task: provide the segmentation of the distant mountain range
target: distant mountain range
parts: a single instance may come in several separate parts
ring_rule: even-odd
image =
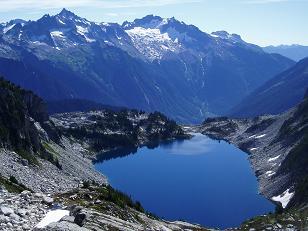
[[[247,43],[238,35],[220,31],[209,34],[201,31],[193,25],[188,25],[173,18],[165,19],[158,16],[149,15],[131,22],[125,22],[121,25],[113,23],[95,23],[82,18],[64,8],[60,13],[54,16],[46,15],[36,21],[25,21],[17,19],[0,25],[0,73],[13,82],[33,91],[48,101],[68,99],[86,99],[107,105],[120,106],[141,109],[147,111],[160,111],[179,121],[189,123],[199,122],[207,116],[224,114],[246,97],[250,93],[277,74],[293,65],[294,61],[277,54],[268,54],[261,48],[255,45]]]
[[[277,114],[286,111],[300,102],[304,96],[306,91],[308,88],[308,58],[305,58],[297,63],[296,65],[278,75],[264,84],[253,92],[247,97],[238,105],[231,110],[231,115],[237,117],[247,117],[256,116],[264,114]]]
[[[270,53],[275,53],[280,54],[291,59],[295,61],[298,61],[304,58],[308,57],[308,46],[306,46],[294,44],[295,45],[286,45],[272,46],[268,46],[263,48],[264,51]]]

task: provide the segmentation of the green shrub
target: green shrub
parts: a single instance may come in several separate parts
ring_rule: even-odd
[[[18,183],[17,179],[13,176],[9,176],[11,177],[9,178],[10,182],[17,184],[18,184]]]

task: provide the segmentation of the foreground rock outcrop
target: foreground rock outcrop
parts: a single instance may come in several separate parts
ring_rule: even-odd
[[[95,186],[91,185],[91,186],[73,190],[64,194],[58,194],[54,197],[56,201],[65,205],[65,209],[69,210],[69,215],[62,218],[59,222],[50,224],[43,228],[35,230],[78,230],[82,231],[95,230],[125,230],[129,231],[156,230],[189,230],[193,231],[200,230],[207,230],[199,226],[179,221],[171,222],[165,221],[145,212],[142,207],[138,202],[134,202],[127,196],[113,189],[109,186]]]
[[[48,202],[49,196],[39,193],[32,193],[29,191],[24,191],[20,194],[10,193],[6,190],[1,188],[0,191],[0,230],[15,231],[30,230],[43,219],[43,218],[47,212],[50,205]]]

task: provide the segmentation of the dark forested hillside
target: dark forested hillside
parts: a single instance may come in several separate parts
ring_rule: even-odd
[[[33,164],[38,164],[36,158],[39,157],[50,160],[52,162],[57,163],[56,159],[46,151],[42,144],[42,140],[47,139],[46,137],[42,136],[41,131],[42,129],[41,125],[47,129],[45,130],[52,132],[54,129],[53,125],[50,123],[46,108],[41,98],[40,98],[31,92],[22,89],[1,78],[0,81],[0,145],[4,148],[13,150],[22,157]],[[57,132],[53,131],[53,137],[57,140]]]

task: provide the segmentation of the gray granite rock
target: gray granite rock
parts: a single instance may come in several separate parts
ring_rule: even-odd
[[[3,206],[1,206],[0,209],[0,214],[3,214],[7,216],[14,213],[14,210],[11,208]]]

